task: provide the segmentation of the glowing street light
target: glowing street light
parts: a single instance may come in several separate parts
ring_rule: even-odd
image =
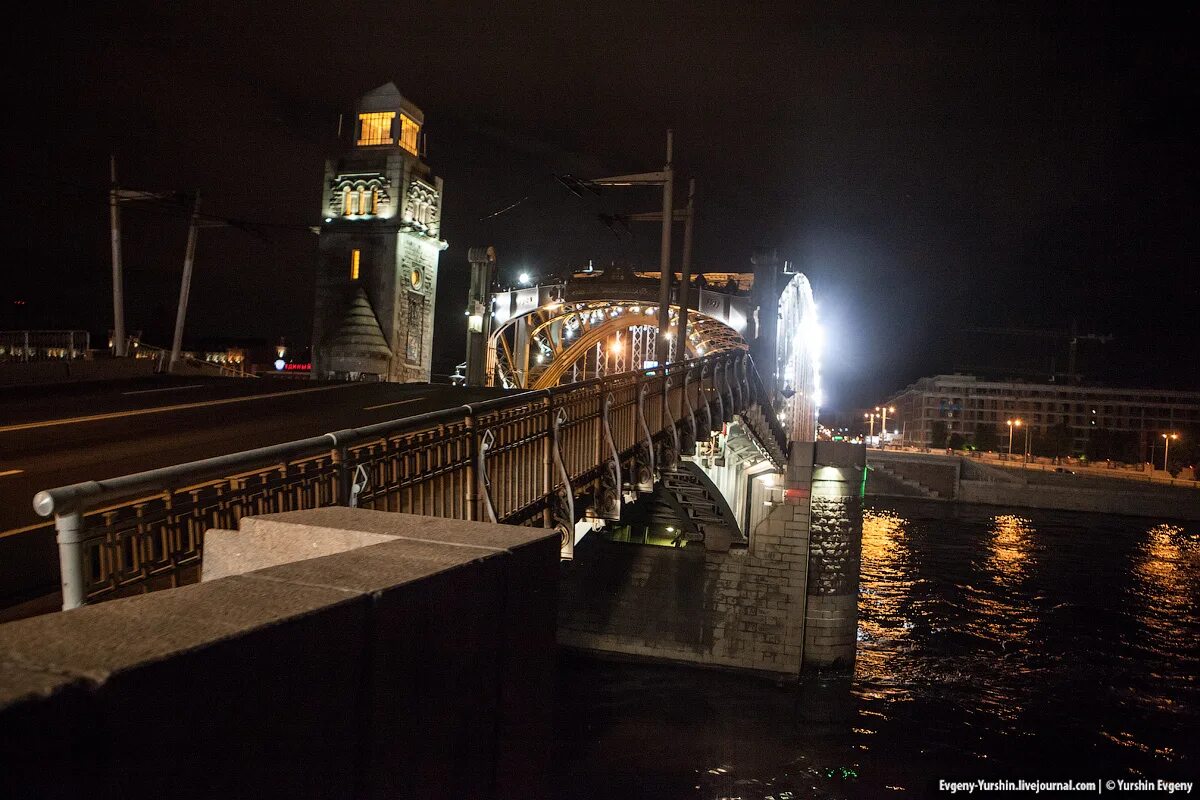
[[[886,422],[888,413],[890,412],[894,413],[896,410],[894,406],[891,407],[887,406],[875,407],[876,412],[881,412],[882,417],[881,424],[881,434],[885,434],[887,429]],[[882,439],[881,441],[881,447],[883,446]]]
[[[1013,436],[1013,431],[1014,427],[1019,428],[1022,424],[1022,419],[1008,419],[1007,423],[1009,430],[1008,456],[1011,457],[1011,451]]]
[[[530,286],[532,279],[530,274],[526,271],[522,271],[518,276],[518,281],[520,285],[525,286]]]
[[[1169,445],[1172,440],[1177,440],[1180,436],[1176,433],[1163,433],[1162,437],[1165,443],[1164,450],[1164,472],[1168,471],[1168,461]]]
[[[864,419],[869,419],[870,423],[869,435],[868,439],[873,437],[873,428],[875,419],[877,415],[874,413],[869,413],[864,415]]]

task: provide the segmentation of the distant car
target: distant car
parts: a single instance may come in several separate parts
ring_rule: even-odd
[[[464,362],[456,366],[454,373],[450,377],[450,384],[457,386],[466,386],[466,380],[465,372],[466,368],[466,363]]]
[[[1074,471],[1064,467],[1057,467],[1053,470],[1057,473],[1070,474],[1075,474]]]

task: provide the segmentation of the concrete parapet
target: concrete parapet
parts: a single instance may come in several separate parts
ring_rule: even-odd
[[[387,541],[205,582],[0,626],[0,728],[8,746],[0,750],[0,796],[25,797],[513,797],[545,796],[554,674],[553,670],[559,536],[537,529],[462,522],[340,508],[271,516],[261,536],[273,558],[280,555],[280,537],[319,537],[340,530],[342,543],[379,536]],[[264,555],[245,548],[247,566]]]

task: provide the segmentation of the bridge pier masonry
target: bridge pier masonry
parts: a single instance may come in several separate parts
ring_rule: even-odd
[[[654,659],[661,659],[796,678],[804,671],[824,675],[852,672],[857,636],[857,600],[862,523],[861,491],[866,452],[862,446],[838,442],[793,442],[788,455],[782,501],[741,547],[706,539],[703,549],[627,545],[589,536],[578,544],[574,562],[564,565],[559,612],[559,644],[576,649]]]

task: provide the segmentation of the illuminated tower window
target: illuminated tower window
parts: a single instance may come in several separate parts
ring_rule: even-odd
[[[359,138],[357,142],[358,146],[383,145],[392,144],[392,124],[396,112],[360,113],[359,115],[361,129]]]
[[[418,135],[420,127],[417,123],[406,115],[401,114],[401,130],[399,144],[401,147],[414,155],[418,155]]]
[[[351,255],[350,276],[351,280],[358,280],[360,271],[360,249],[353,249]]]

